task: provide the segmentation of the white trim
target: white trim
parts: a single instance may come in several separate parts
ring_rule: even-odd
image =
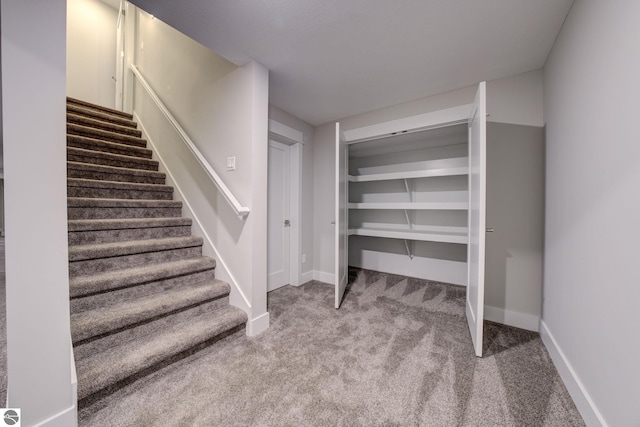
[[[433,112],[394,120],[354,129],[344,131],[343,134],[344,139],[348,144],[386,137],[399,132],[415,132],[458,124],[464,123],[468,123],[469,117],[469,112],[472,107],[472,103],[459,106],[440,110]]]
[[[203,168],[224,197],[239,217],[244,219],[250,212],[249,208],[241,205],[240,203],[199,150],[154,91],[136,66],[132,64],[130,68],[134,74],[138,79],[156,105],[171,124],[186,145]]]
[[[290,260],[289,264],[290,270],[290,284],[298,287],[301,283],[301,275],[302,219],[302,144],[295,144],[291,146],[290,153],[290,217],[292,224],[290,232]]]
[[[540,335],[550,355],[552,360],[583,419],[587,426],[598,426],[607,427],[608,425],[596,406],[574,369],[555,339],[544,320],[540,320]]]
[[[508,310],[501,308],[485,305],[484,310],[484,319],[490,321],[528,330],[538,332],[539,330],[539,316]]]
[[[77,426],[77,413],[76,404],[75,401],[73,405],[54,415],[34,425],[34,427],[73,427]]]
[[[143,136],[149,143],[162,168],[171,184],[178,192],[173,195],[182,202],[187,211],[182,213],[193,220],[192,229],[196,235],[203,237],[204,241],[204,247],[210,249],[216,259],[216,271],[221,266],[223,275],[217,275],[231,285],[236,292],[232,292],[230,296],[230,303],[244,310],[249,316],[251,313],[251,304],[246,296],[243,292],[234,276],[223,259],[192,207],[181,188],[178,184],[148,133],[139,116],[134,112],[134,120],[138,123]],[[241,297],[241,301],[234,297],[234,293]]]
[[[314,273],[316,273],[312,270],[311,270],[301,274],[300,278],[300,282],[298,286],[308,282],[314,280]]]
[[[269,312],[266,312],[261,315],[255,318],[248,320],[246,328],[246,334],[249,336],[255,336],[263,332],[269,328],[270,317]]]
[[[313,272],[313,276],[314,280],[330,284],[335,284],[335,274],[331,273],[314,270]]]
[[[289,143],[300,143],[304,144],[304,136],[303,132],[297,130],[272,119],[269,119],[269,133],[280,137],[284,139]]]

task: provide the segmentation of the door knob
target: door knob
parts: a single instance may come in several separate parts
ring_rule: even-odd
[[[486,227],[486,232],[494,232],[494,228],[488,227],[487,229]]]
[[[284,225],[285,227],[289,227],[291,225],[291,221],[289,219],[285,219],[284,221]]]

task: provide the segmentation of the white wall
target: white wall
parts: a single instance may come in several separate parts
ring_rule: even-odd
[[[314,127],[298,118],[271,105],[269,107],[269,118],[299,131],[303,134],[301,173],[302,182],[301,183],[301,209],[300,224],[301,236],[300,255],[306,255],[306,262],[301,262],[300,271],[302,278],[302,283],[312,279],[313,275],[313,256],[314,252],[313,237],[314,211],[313,201],[314,203],[313,190],[314,185],[313,174],[314,161],[313,152],[313,143]]]
[[[246,220],[240,220],[233,211],[141,87],[136,85],[134,109],[173,176],[200,222],[194,225],[193,234],[205,233],[205,253],[219,260],[216,275],[232,284],[231,302],[249,312],[249,333],[256,333],[269,324],[266,309],[266,201],[268,130],[268,71],[258,64],[250,63],[242,67],[237,67],[158,20],[139,10],[137,17],[138,23],[136,62],[145,77],[220,177],[242,204],[252,210]],[[226,158],[236,156],[236,171],[226,171]],[[217,250],[217,254],[207,248],[209,241]],[[185,207],[182,214],[189,214]]]
[[[543,336],[565,381],[588,425],[640,426],[640,365],[638,359],[640,352],[638,302],[640,298],[638,256],[640,197],[640,149],[637,127],[640,86],[640,58],[638,54],[640,3],[635,0],[606,2],[594,0],[575,1],[548,60],[544,72],[547,151],[546,160],[546,227],[543,317]]]
[[[521,327],[535,329],[540,309],[540,298],[531,298],[531,294],[540,294],[542,249],[541,244],[534,245],[534,255],[520,245],[511,252],[518,254],[518,259],[511,259],[511,273],[505,276],[504,272],[497,272],[494,276],[501,274],[506,279],[496,285],[499,290],[489,293],[491,305],[495,303],[492,320],[501,321]],[[315,215],[314,238],[314,268],[325,281],[333,281],[334,251],[334,228],[330,224],[334,216],[334,124],[330,123],[316,128],[314,140],[314,209]],[[519,127],[541,127],[543,122],[543,88],[542,69],[529,72],[487,83],[488,121],[498,124],[515,125]],[[346,118],[340,120],[342,131],[470,103],[474,101],[477,85],[453,91]],[[543,206],[539,204],[537,213],[531,213],[536,220],[534,228],[541,234],[542,230],[541,218]],[[538,272],[535,280],[521,280],[533,270]],[[522,314],[521,316],[511,314],[508,319],[504,316],[506,311]],[[534,199],[541,202],[542,194],[537,194]],[[536,178],[533,187],[539,186],[540,180]],[[538,150],[542,149],[542,142],[538,141]],[[523,223],[531,218],[522,218]],[[491,141],[491,133],[487,137]]]
[[[76,98],[112,108],[115,104],[115,82],[112,78],[116,71],[116,25],[119,11],[99,0],[67,0],[67,95]]]
[[[72,382],[68,274],[66,183],[65,57],[66,31],[66,2],[62,0],[27,2],[20,0],[3,0],[2,5],[2,89],[5,183],[6,241],[6,291],[8,388],[8,406],[22,408],[22,425],[70,426],[76,424],[74,386]]]

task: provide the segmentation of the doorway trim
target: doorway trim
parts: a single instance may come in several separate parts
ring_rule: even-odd
[[[278,142],[286,144],[290,146],[290,216],[291,223],[290,234],[289,285],[298,286],[302,285],[301,276],[301,250],[302,246],[301,242],[302,234],[301,222],[302,202],[302,155],[304,142],[303,137],[303,133],[299,131],[274,120],[270,118],[269,123],[269,139]]]

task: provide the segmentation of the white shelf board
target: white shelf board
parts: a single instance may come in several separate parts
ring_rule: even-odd
[[[376,237],[401,239],[419,241],[426,241],[447,243],[468,244],[468,235],[466,227],[460,227],[460,232],[442,232],[427,230],[407,230],[389,229],[363,228],[349,229],[349,235],[354,235]]]
[[[442,168],[426,170],[396,172],[362,175],[349,175],[349,181],[354,182],[363,182],[378,181],[403,179],[424,178],[431,177],[448,176],[467,175],[469,171],[467,167],[455,167],[451,168]]]
[[[396,202],[392,203],[386,202],[372,202],[368,203],[348,203],[348,209],[379,209],[402,210],[468,210],[468,202],[413,202],[415,203],[407,202]]]

